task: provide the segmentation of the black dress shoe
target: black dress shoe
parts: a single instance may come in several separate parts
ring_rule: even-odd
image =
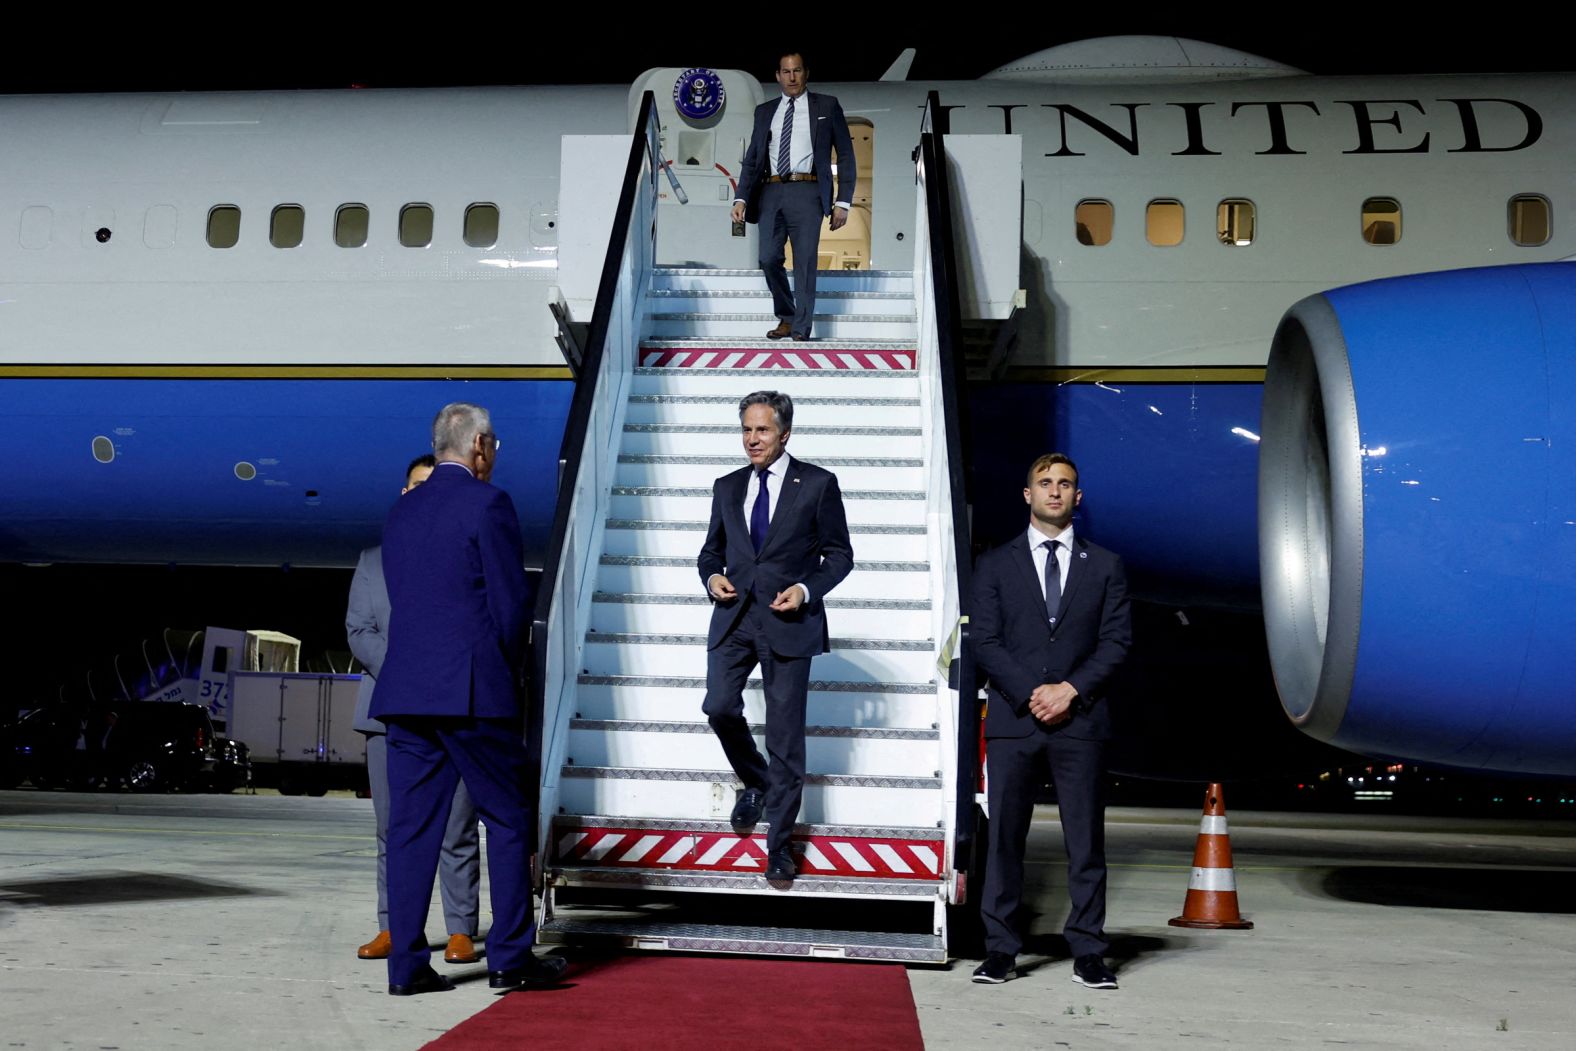
[[[973,971],[972,982],[984,984],[1003,984],[1015,975],[1015,956],[1005,953],[993,952],[988,954],[983,962]]]
[[[774,882],[792,882],[796,875],[796,867],[791,849],[784,848],[770,851],[768,855],[768,863],[764,876],[766,880]]]
[[[561,979],[567,968],[567,961],[560,957],[539,957],[528,954],[528,962],[514,969],[489,971],[489,988],[506,990],[528,985],[538,986],[555,984]]]
[[[388,993],[393,996],[408,996],[434,992],[451,991],[454,987],[450,980],[429,968],[419,974],[409,984],[389,984]]]
[[[796,333],[792,335],[793,341],[802,342],[811,341],[811,336],[807,333],[802,334]]]
[[[764,791],[756,788],[746,788],[740,795],[731,814],[731,825],[736,833],[745,834],[752,832],[761,819],[764,805]]]
[[[1105,964],[1098,954],[1086,954],[1076,958],[1072,980],[1087,987],[1097,989],[1118,989],[1117,977]]]

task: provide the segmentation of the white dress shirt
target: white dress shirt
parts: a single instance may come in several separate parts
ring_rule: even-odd
[[[1032,521],[1026,535],[1035,567],[1037,582],[1042,594],[1042,602],[1045,597],[1045,574],[1048,552],[1044,546],[1046,540],[1054,540],[1058,542],[1056,553],[1058,565],[1059,591],[1065,593],[1074,535],[1072,524],[1053,536],[1043,532]]]
[[[809,109],[808,91],[799,96],[794,107],[793,124],[790,142],[790,171],[795,174],[806,174],[814,172],[813,139]],[[777,147],[787,113],[788,95],[782,94],[770,125],[771,133],[767,154],[767,170],[763,173],[763,177],[779,174],[777,163]],[[834,207],[852,210],[849,202],[835,201]],[[820,178],[832,179],[832,173],[817,173]]]
[[[768,498],[768,523],[774,516],[791,458],[785,451],[766,469],[765,476]],[[742,508],[744,519],[747,525],[751,522],[754,506],[762,479],[759,473],[752,465]],[[811,596],[806,585],[799,581],[798,585],[804,592],[804,602],[809,603]]]

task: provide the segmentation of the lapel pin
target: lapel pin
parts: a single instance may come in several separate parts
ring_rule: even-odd
[[[1087,559],[1087,552],[1080,552],[1078,556],[1082,559]]]

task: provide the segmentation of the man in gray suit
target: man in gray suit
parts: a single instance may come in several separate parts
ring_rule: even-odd
[[[367,767],[377,826],[378,936],[357,949],[361,959],[387,959],[391,950],[387,881],[387,845],[389,802],[386,728],[369,714],[375,679],[381,671],[386,652],[390,602],[384,576],[380,545],[362,551],[352,581],[346,618],[347,637],[353,654],[366,670],[361,680],[353,728],[367,736]],[[469,964],[479,960],[473,943],[478,931],[480,856],[476,811],[462,781],[457,788],[440,855],[439,884],[449,939],[444,958],[450,964]],[[435,468],[435,457],[428,453],[410,463],[401,496],[423,483]]]
[[[765,334],[770,339],[810,340],[815,303],[819,236],[823,219],[830,218],[829,229],[836,231],[846,224],[857,181],[857,165],[847,121],[836,97],[807,92],[807,73],[803,56],[793,52],[780,55],[775,76],[783,95],[760,105],[755,111],[753,133],[742,162],[732,221],[759,223],[758,255],[779,324]],[[794,256],[794,287],[790,289],[784,267],[786,241],[792,244]],[[834,149],[837,192],[833,195]]]

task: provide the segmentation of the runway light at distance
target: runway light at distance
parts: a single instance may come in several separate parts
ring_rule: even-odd
[[[1362,455],[1376,458],[1386,456],[1388,451],[1386,446],[1381,446],[1371,449],[1365,447],[1362,451]]]
[[[1230,432],[1254,442],[1260,442],[1260,435],[1241,427],[1233,427]]]

